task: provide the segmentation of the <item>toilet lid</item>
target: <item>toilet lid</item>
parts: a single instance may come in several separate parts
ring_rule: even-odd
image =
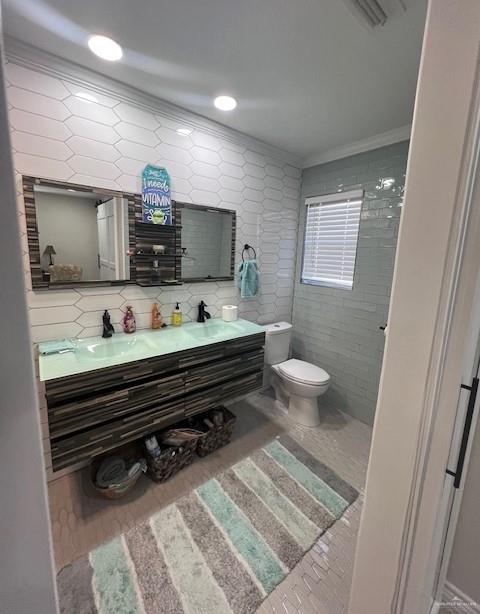
[[[296,359],[290,359],[278,365],[278,370],[287,378],[297,382],[318,385],[329,383],[330,378],[329,374],[323,369],[310,363]]]
[[[268,335],[273,335],[286,332],[292,329],[292,325],[287,322],[275,322],[275,323],[264,325],[264,329]]]

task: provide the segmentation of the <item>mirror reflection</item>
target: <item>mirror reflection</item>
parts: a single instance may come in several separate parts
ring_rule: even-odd
[[[233,259],[234,255],[234,226],[235,212],[229,210],[215,209],[194,205],[182,204],[182,243],[182,278],[186,281],[192,281],[208,279],[231,279],[234,273],[233,269],[234,265]]]
[[[42,185],[35,185],[34,189],[42,275],[43,281],[49,284],[94,281],[129,280],[130,274],[128,208],[127,200],[121,197],[98,194],[93,191],[82,191],[71,188],[58,188]]]

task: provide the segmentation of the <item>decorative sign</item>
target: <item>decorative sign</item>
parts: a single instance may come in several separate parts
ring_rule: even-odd
[[[172,225],[172,210],[171,201],[170,178],[165,168],[158,167],[151,165],[147,165],[142,174],[142,193],[143,215],[143,221],[149,223],[164,225]]]

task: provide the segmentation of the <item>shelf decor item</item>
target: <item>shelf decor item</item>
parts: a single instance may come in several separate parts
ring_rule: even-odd
[[[54,262],[53,259],[53,255],[57,255],[55,249],[53,245],[47,245],[44,250],[43,255],[48,256],[49,258],[49,266],[53,266]]]
[[[172,225],[172,208],[170,182],[170,178],[167,169],[151,165],[147,165],[144,169],[142,175],[142,194],[143,222],[162,225]]]

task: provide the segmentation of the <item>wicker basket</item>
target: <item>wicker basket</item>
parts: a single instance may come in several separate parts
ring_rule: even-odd
[[[162,447],[162,453],[157,457],[152,457],[148,452],[146,453],[147,465],[147,473],[151,479],[157,482],[163,482],[169,479],[179,471],[192,462],[194,453],[197,443],[197,438],[186,443],[180,447]]]
[[[196,452],[199,456],[203,457],[228,444],[231,439],[233,430],[236,420],[236,416],[224,407],[220,406],[212,409],[222,411],[224,418],[223,423],[219,426],[214,426],[206,431],[198,440]],[[202,418],[209,417],[210,411],[198,417],[198,418],[201,423]],[[202,422],[202,429],[207,428]]]
[[[143,472],[141,471],[137,473],[137,474],[126,480],[120,485],[113,488],[101,488],[96,483],[96,475],[102,460],[98,459],[93,461],[90,470],[91,484],[95,491],[97,493],[103,497],[110,500],[116,500],[122,498],[132,490]]]

